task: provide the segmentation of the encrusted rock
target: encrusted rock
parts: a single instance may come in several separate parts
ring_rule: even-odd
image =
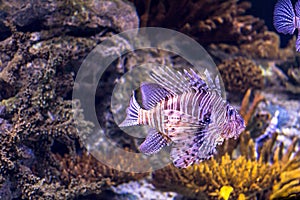
[[[231,92],[243,93],[249,88],[259,89],[263,88],[264,84],[264,78],[262,72],[262,71],[258,65],[251,60],[246,58],[240,57],[236,57],[236,58],[224,60],[219,66],[218,64],[218,68],[221,74],[226,90],[230,91]]]

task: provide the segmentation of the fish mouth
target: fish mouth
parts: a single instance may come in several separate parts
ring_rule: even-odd
[[[237,122],[233,122],[226,124],[223,128],[223,132],[222,130],[221,136],[225,139],[227,139],[232,138],[237,139],[242,132],[245,128],[245,124],[243,119],[237,119]]]

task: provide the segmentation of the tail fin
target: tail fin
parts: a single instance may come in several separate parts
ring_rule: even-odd
[[[138,117],[139,109],[141,108],[137,101],[136,101],[134,92],[133,91],[133,96],[131,97],[130,104],[126,111],[127,115],[124,121],[120,124],[119,123],[119,127],[124,127],[138,125]]]
[[[297,27],[295,27],[296,22],[294,10],[292,5],[291,0],[280,0],[275,4],[274,15],[274,19],[273,17],[274,22],[274,26],[276,30],[280,33],[289,34],[293,34],[293,33]]]

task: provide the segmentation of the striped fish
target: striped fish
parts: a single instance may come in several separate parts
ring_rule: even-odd
[[[298,29],[298,35],[296,41],[296,51],[300,52],[300,31],[299,33],[300,25],[300,0],[298,0],[295,4],[295,10],[292,5],[291,0],[277,0],[279,1],[275,4],[273,22],[275,28],[279,33],[288,34],[293,34],[296,29]]]
[[[213,82],[206,70],[203,79],[190,68],[190,73],[185,70],[183,74],[176,72],[170,68],[166,67],[159,67],[151,72],[150,76],[154,83],[142,83],[140,88],[142,96],[142,107],[136,100],[134,91],[129,106],[126,111],[127,113],[126,119],[118,126],[122,127],[138,125],[149,125],[151,128],[144,142],[140,145],[139,150],[143,153],[149,155],[157,153],[164,147],[172,144],[171,153],[171,158],[175,166],[179,168],[185,168],[193,164],[211,157],[216,152],[216,146],[222,144],[224,140],[232,137],[237,138],[241,132],[245,127],[243,119],[234,108],[224,101],[222,97],[218,77]]]

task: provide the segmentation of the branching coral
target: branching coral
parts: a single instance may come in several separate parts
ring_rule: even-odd
[[[300,166],[299,159],[299,155],[293,158],[290,158],[290,152],[283,154],[286,159],[278,159],[280,156],[279,150],[276,150],[277,154],[274,155],[274,163],[272,164],[264,161],[262,157],[258,160],[259,161],[248,159],[244,156],[242,156],[234,160],[229,155],[225,155],[219,160],[213,159],[193,166],[183,170],[179,170],[173,166],[170,166],[164,169],[156,171],[153,175],[153,183],[158,188],[169,191],[176,191],[190,197],[199,199],[204,197],[208,199],[217,199],[221,198],[226,199],[224,195],[225,191],[229,192],[230,199],[236,199],[241,196],[244,196],[250,199],[254,199],[258,196],[265,199],[267,194],[272,192],[273,198],[283,197],[293,195],[297,190],[292,188],[289,181],[293,181],[292,184],[297,186],[297,174],[289,177],[285,176],[298,171]],[[288,190],[283,191],[282,188],[288,188]],[[226,191],[226,187],[232,188]]]
[[[260,93],[258,92],[254,93],[254,97],[252,102],[250,102],[251,93],[252,93],[251,89],[248,89],[243,98],[240,110],[240,114],[241,114],[245,121],[245,124],[248,125],[251,117],[254,114],[255,110],[260,102],[264,100],[264,96]]]
[[[55,157],[58,161],[60,170],[63,172],[60,175],[62,180],[64,180],[67,184],[74,180],[81,182],[95,182],[100,181],[107,178],[111,185],[113,185],[124,182],[124,180],[132,180],[139,179],[148,174],[146,173],[142,174],[134,173],[128,173],[112,169],[103,164],[91,156],[91,155],[84,152],[83,155],[70,156],[70,154],[63,157],[58,154],[55,155]],[[122,162],[122,159],[119,161]]]
[[[300,178],[299,174],[300,168],[300,152],[298,151],[295,155],[293,159],[289,159],[297,142],[299,142],[298,139],[294,139],[293,143],[288,150],[286,154],[282,156],[281,160],[279,161],[280,157],[278,157],[280,156],[275,154],[274,159],[275,163],[280,161],[282,164],[281,173],[274,183],[272,190],[272,195],[271,193],[270,199],[282,199],[284,198],[300,196]],[[275,151],[280,152],[279,148]]]
[[[164,188],[162,178],[172,181],[164,187],[167,187],[173,183],[174,191],[178,191],[178,188],[186,188],[186,193],[185,194],[193,198],[198,198],[202,196],[206,196],[209,199],[216,197],[216,199],[220,196],[224,187],[228,187],[232,188],[232,194],[230,195],[234,200],[241,194],[251,196],[264,190],[269,188],[272,182],[275,178],[276,169],[272,169],[269,165],[259,162],[252,162],[244,157],[241,157],[236,160],[232,160],[228,155],[224,155],[220,163],[213,159],[205,163],[193,166],[193,167],[180,171],[171,167],[157,172],[154,175],[154,185],[160,188]]]
[[[300,188],[300,168],[285,172],[284,172],[280,175],[279,180],[279,181],[275,183],[273,187],[273,191],[274,191],[270,197],[270,199],[279,199],[291,197],[299,198]]]

